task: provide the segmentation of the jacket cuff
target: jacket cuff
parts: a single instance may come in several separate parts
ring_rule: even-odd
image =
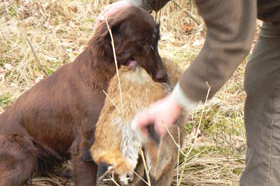
[[[147,11],[152,11],[153,7],[152,9],[151,3],[150,5],[147,0],[126,0],[126,1],[135,6],[140,7],[146,10]]]
[[[181,87],[179,83],[177,83],[173,91],[172,90],[171,96],[185,111],[190,112],[196,108],[198,106],[199,102],[192,100],[186,96]]]

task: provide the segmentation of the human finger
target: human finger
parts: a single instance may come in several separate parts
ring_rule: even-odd
[[[140,129],[142,132],[147,133],[146,125],[147,126],[149,124],[154,122],[154,116],[149,113],[148,109],[145,110],[135,116],[132,122],[131,126],[133,130],[135,130]]]

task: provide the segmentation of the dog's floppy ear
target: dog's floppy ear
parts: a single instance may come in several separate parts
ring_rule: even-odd
[[[95,55],[96,53],[98,54],[94,56],[101,56],[105,57],[112,56],[113,58],[113,52],[112,48],[111,37],[109,32],[109,28],[110,29],[114,39],[116,45],[117,35],[120,35],[119,30],[120,26],[127,20],[122,16],[119,17],[117,16],[114,17],[107,18],[107,22],[106,23],[106,19],[102,20],[96,27],[94,32],[94,36],[92,38],[89,42],[88,45],[92,50],[92,51]]]

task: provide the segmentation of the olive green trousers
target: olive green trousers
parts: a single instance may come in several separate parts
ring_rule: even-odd
[[[280,27],[275,27],[271,26],[267,23],[264,23],[261,29],[260,36],[249,61],[246,68],[244,85],[247,96],[245,104],[245,121],[247,142],[246,167],[241,177],[240,184],[242,186],[280,186]]]

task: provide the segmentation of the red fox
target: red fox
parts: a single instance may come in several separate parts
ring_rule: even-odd
[[[146,164],[149,171],[149,175],[152,179],[152,185],[162,186],[166,186],[170,185],[173,177],[173,170],[177,161],[178,150],[171,137],[167,135],[161,139],[159,145],[152,139],[144,135],[139,131],[133,131],[130,127],[131,121],[137,113],[157,100],[162,98],[168,94],[168,86],[153,81],[150,75],[142,68],[136,65],[132,67],[123,66],[119,70],[119,78],[116,74],[111,80],[107,92],[107,97],[96,126],[95,137],[95,141],[90,149],[90,153],[94,161],[99,164],[107,165],[111,172],[118,176],[120,181],[126,185],[147,185],[136,179],[135,175],[133,180],[126,177],[131,177],[135,170],[140,176],[144,176],[143,162],[139,153],[140,148],[144,150]],[[181,71],[169,61],[164,60],[165,67],[172,77],[169,87],[177,82]],[[176,141],[178,140],[178,131],[175,125],[170,131]],[[183,137],[182,120],[176,122],[180,130],[180,136]],[[121,92],[119,89],[119,82],[121,87]]]

